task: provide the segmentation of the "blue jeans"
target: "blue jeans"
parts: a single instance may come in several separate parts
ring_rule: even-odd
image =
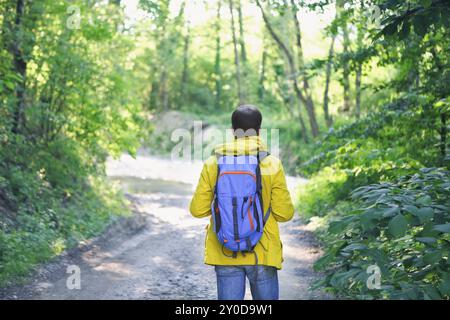
[[[215,266],[215,270],[217,278],[217,284],[218,300],[243,300],[245,295],[246,279],[247,277],[250,283],[251,293],[254,300],[279,300],[279,291],[277,269],[274,267],[260,265],[256,266],[251,265],[245,266]]]

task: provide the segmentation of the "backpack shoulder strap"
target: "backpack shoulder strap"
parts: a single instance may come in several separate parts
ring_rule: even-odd
[[[260,162],[269,155],[271,154],[267,151],[259,151],[259,148],[257,154],[258,163]]]
[[[216,158],[217,162],[217,171],[216,182],[214,188],[214,192],[215,198],[217,195],[217,187],[218,181],[220,174],[220,168],[219,161],[222,156],[223,158],[223,155],[219,153],[215,152],[214,154]]]
[[[263,224],[265,225],[266,222],[269,216],[271,210],[270,206],[268,209],[266,213],[264,215],[264,205],[262,197],[262,179],[260,166],[260,162],[270,154],[268,151],[260,151],[258,147],[257,153],[257,157],[258,165],[257,163],[256,174],[257,178],[256,178],[258,198],[259,199],[260,207],[262,212],[261,213],[263,216]]]

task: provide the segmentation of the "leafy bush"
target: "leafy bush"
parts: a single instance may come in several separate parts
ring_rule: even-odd
[[[334,165],[341,169],[352,169],[358,167],[367,167],[378,160],[379,165],[387,161],[395,161],[397,169],[399,164],[410,164],[414,167],[431,166],[438,162],[440,157],[439,149],[435,147],[439,142],[438,132],[439,128],[438,122],[440,114],[445,111],[438,108],[429,109],[430,102],[424,97],[410,94],[370,113],[364,118],[330,132],[316,144],[316,154],[298,168],[301,174],[308,176],[328,166]]]
[[[417,172],[420,168],[439,164],[442,157],[439,153],[438,142],[438,131],[434,130],[439,113],[425,109],[427,100],[422,97],[423,102],[417,96],[406,96],[368,115],[368,117],[344,126],[328,134],[317,144],[318,154],[299,168],[300,172],[310,177],[309,183],[303,186],[300,192],[298,207],[301,215],[308,218],[315,215],[322,216],[327,215],[340,201],[348,200],[352,190],[367,185],[395,180],[399,177]]]
[[[450,274],[449,270],[450,234],[450,172],[442,169],[424,168],[419,173],[405,176],[394,182],[387,182],[365,186],[355,190],[352,194],[352,198],[355,202],[354,209],[345,215],[330,222],[325,234],[327,245],[326,254],[315,263],[316,269],[328,271],[326,278],[316,285],[323,285],[340,296],[370,299],[376,298],[403,299],[450,299]],[[372,265],[377,265],[381,271],[381,289],[368,289],[366,283],[369,275],[366,270]]]
[[[417,170],[422,166],[419,162],[407,157],[401,157],[401,151],[395,148],[384,150],[382,145],[374,139],[370,139],[363,140],[353,140],[348,142],[334,152],[334,162],[331,166],[322,168],[321,170],[311,176],[309,182],[301,187],[298,200],[298,207],[302,216],[306,217],[310,217],[314,215],[323,216],[336,205],[339,201],[348,199],[352,190],[362,186],[383,181],[389,181],[399,176],[407,174]]]
[[[25,275],[35,264],[43,262],[80,242],[100,233],[105,227],[119,216],[129,212],[120,194],[107,182],[102,174],[102,165],[95,165],[96,159],[87,157],[86,152],[71,140],[63,137],[45,146],[19,139],[9,144],[7,148],[0,149],[0,228],[0,287]]]
[[[61,202],[58,191],[54,190],[55,194],[51,194],[50,190],[38,198],[33,198],[33,206],[29,200],[18,206],[18,210],[8,224],[6,219],[2,221],[0,231],[0,286],[4,286],[11,281],[19,279],[29,271],[35,264],[43,262],[69,248],[73,247],[81,241],[101,233],[105,227],[119,216],[128,215],[129,211],[121,196],[104,181],[100,177],[92,180],[83,187],[71,188],[66,200]],[[30,194],[38,193],[29,182],[34,177],[28,174],[23,174],[28,179],[23,181],[23,186],[27,186],[26,190],[31,190]]]
[[[306,218],[309,218],[313,216],[324,216],[336,205],[338,201],[343,199],[348,191],[346,191],[344,187],[348,178],[348,174],[344,171],[335,169],[331,167],[327,167],[320,171],[311,178],[308,183],[302,186],[299,191],[297,207],[301,215]]]

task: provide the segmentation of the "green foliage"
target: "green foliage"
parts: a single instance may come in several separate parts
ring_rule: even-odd
[[[118,217],[129,214],[128,209],[120,194],[101,177],[99,170],[84,162],[80,155],[83,151],[67,139],[54,143],[45,151],[41,146],[33,146],[26,142],[16,143],[17,149],[1,149],[0,156],[0,207],[2,218],[0,225],[1,250],[0,261],[0,287],[28,272],[35,264],[45,261],[84,240],[100,233],[104,228]],[[30,152],[34,157],[29,157]]]
[[[415,174],[402,177],[396,181],[370,185],[356,189],[352,194],[354,209],[343,216],[331,220],[325,236],[328,244],[326,253],[315,265],[317,269],[327,271],[327,277],[321,284],[341,296],[368,299],[450,299],[449,249],[450,219],[449,213],[450,203],[450,172],[442,169],[426,168]],[[372,265],[377,265],[381,270],[381,289],[369,289],[366,284],[368,277],[367,268]]]
[[[344,126],[325,136],[321,142],[316,145],[319,153],[300,167],[300,172],[307,174],[313,173],[310,177],[310,182],[300,190],[299,207],[301,214],[306,217],[316,215],[323,216],[340,201],[348,199],[351,191],[359,187],[374,183],[389,181],[396,178],[416,171],[420,168],[435,163],[439,163],[440,156],[439,149],[429,147],[438,143],[437,131],[430,130],[430,123],[436,122],[438,118],[438,113],[425,114],[423,108],[415,106],[407,100],[401,100],[384,108],[380,111],[372,113],[362,120]]]
[[[427,33],[442,27],[448,27],[450,23],[449,18],[450,12],[448,0],[439,0],[435,1],[429,0],[420,0],[406,3],[402,1],[381,1],[380,7],[382,13],[387,12],[391,12],[395,10],[396,14],[390,14],[382,21],[383,28],[376,37],[377,38],[382,35],[388,37],[398,40],[406,40],[412,31],[418,36],[424,37]]]
[[[141,97],[138,93],[129,54],[134,50],[133,38],[117,29],[123,21],[121,7],[105,3],[93,5],[85,1],[46,1],[22,1],[23,10],[19,10],[16,1],[0,1],[0,23],[2,27],[0,41],[0,151],[0,287],[25,274],[36,264],[45,261],[84,240],[98,234],[118,216],[127,214],[128,210],[120,194],[104,180],[104,164],[108,155],[117,156],[124,152],[135,153],[148,126],[144,121]]]
[[[310,178],[309,182],[302,187],[299,192],[297,207],[302,216],[306,218],[309,218],[313,216],[324,216],[341,200],[343,200],[349,191],[346,187],[348,176],[345,171],[330,167],[326,167]]]
[[[398,164],[403,163],[409,163],[416,168],[421,163],[425,165],[437,162],[440,156],[438,148],[429,148],[436,145],[439,141],[438,133],[439,127],[438,123],[441,112],[436,108],[430,109],[428,101],[422,97],[411,95],[383,107],[378,111],[372,112],[362,119],[341,127],[325,135],[323,139],[315,145],[316,155],[300,166],[300,173],[308,175],[321,169],[326,166],[333,165],[341,169],[353,169],[358,170],[357,165],[365,168],[377,163],[381,166],[389,161],[393,161]],[[398,169],[398,165],[392,169]]]
[[[422,103],[415,97],[411,100],[400,100],[358,122],[340,128],[324,137],[319,155],[303,165],[300,169],[306,172],[315,172],[300,192],[298,208],[301,214],[308,218],[312,216],[325,216],[329,224],[317,233],[327,249],[325,254],[315,265],[318,270],[325,270],[328,276],[316,285],[325,287],[339,296],[362,299],[449,299],[446,289],[448,278],[448,225],[450,208],[449,197],[449,172],[443,169],[423,167],[445,163],[440,145],[439,116],[448,111],[441,109],[447,102],[440,101],[432,108],[426,107],[426,98]],[[369,289],[366,284],[369,275],[366,268],[376,264],[382,271],[382,286],[380,290]]]

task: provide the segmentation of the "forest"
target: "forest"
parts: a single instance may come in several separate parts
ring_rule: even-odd
[[[166,114],[202,120],[205,124],[228,128],[230,115],[236,106],[247,103],[257,105],[263,113],[263,128],[279,128],[281,157],[287,173],[309,178],[294,201],[301,220],[319,225],[315,235],[326,252],[315,264],[315,270],[325,275],[312,286],[325,290],[337,298],[354,299],[450,299],[450,156],[448,142],[450,103],[450,0],[445,0],[124,0],[0,0],[0,287],[19,281],[34,267],[103,232],[106,227],[121,217],[132,215],[128,201],[117,187],[111,184],[105,174],[105,162],[126,152],[134,156],[143,146],[158,155],[168,154],[173,147],[169,133],[155,130],[157,118]],[[381,272],[381,287],[374,289],[367,286],[369,266],[376,266]]]

